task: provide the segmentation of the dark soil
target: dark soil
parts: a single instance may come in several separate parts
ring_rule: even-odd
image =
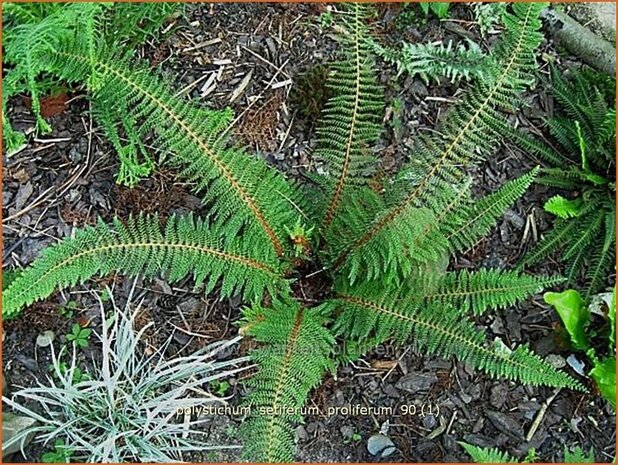
[[[543,462],[562,462],[564,445],[595,449],[597,462],[610,462],[615,454],[615,416],[588,380],[575,373],[565,360],[572,352],[559,340],[558,319],[538,295],[513,308],[478,318],[490,338],[501,338],[508,344],[530,344],[539,355],[550,358],[590,388],[589,394],[563,390],[554,397],[530,442],[525,439],[538,412],[555,391],[490,378],[458,362],[414,353],[413,348],[383,345],[365,357],[330,374],[311,395],[308,406],[317,406],[323,414],[310,416],[297,428],[298,460],[312,462],[441,462],[470,460],[457,441],[505,450],[521,458],[533,447]],[[306,172],[318,169],[310,156],[315,144],[315,109],[322,97],[294,89],[299,77],[333,58],[336,44],[317,17],[328,8],[323,4],[189,4],[186,18],[180,18],[165,39],[145,45],[139,53],[174,79],[177,91],[212,108],[231,106],[239,117],[233,135],[289,176],[303,180]],[[161,169],[132,189],[114,184],[118,161],[103,135],[89,118],[87,98],[78,90],[70,94],[65,110],[49,119],[54,132],[37,138],[30,134],[27,148],[3,162],[3,268],[30,264],[45,246],[71,234],[74,227],[141,211],[158,212],[163,218],[174,212],[205,212],[189,186],[170,171]],[[88,320],[96,328],[97,302],[88,290],[114,286],[118,300],[127,295],[131,280],[115,276],[78,286],[31,306],[16,320],[3,324],[3,369],[12,386],[29,386],[48,376],[49,349],[35,346],[38,334],[51,329],[60,341],[74,322]],[[172,335],[170,355],[192,351],[209,342],[236,335],[241,303],[238,299],[217,300],[194,292],[190,281],[171,287],[161,280],[137,284],[147,310],[140,324],[156,322],[145,343],[156,347]],[[415,135],[434,128],[441,115],[453,104],[466,84],[425,84],[419,79],[396,77],[396,70],[383,64],[379,77],[387,92],[386,128],[376,148],[385,176],[404,161]],[[549,195],[546,188],[535,185],[508,212],[492,233],[465,254],[451,259],[450,268],[512,267],[551,223],[541,207]],[[452,4],[451,21],[403,24],[396,22],[401,5],[383,4],[372,29],[385,41],[460,41],[468,36],[487,48],[497,37],[481,38],[466,4]],[[506,145],[485,163],[471,171],[478,194],[490,192],[538,163]],[[513,123],[537,128],[544,113],[552,111],[553,101],[542,86],[525,96],[527,107],[513,118]],[[211,440],[217,443],[238,444],[233,432],[242,418],[212,417]],[[367,452],[367,439],[382,430],[398,447],[393,454],[380,460]],[[392,407],[390,414],[359,415],[327,414],[329,408],[349,405]],[[22,100],[13,101],[8,110],[16,127],[32,132],[33,119]],[[547,76],[547,57],[554,57],[560,66],[578,65],[571,57],[560,56],[547,41],[539,54],[539,73]],[[548,274],[561,272],[561,264],[550,261],[529,271]],[[233,452],[192,458],[199,461],[238,460]],[[233,378],[233,403],[241,399],[245,388]],[[27,461],[39,461],[41,448],[29,447]],[[249,73],[249,83],[234,102],[229,100]],[[98,356],[95,343],[81,355],[84,361]],[[319,296],[323,282],[301,283]],[[248,351],[252,342],[244,340],[241,352]],[[393,102],[397,98],[404,102],[401,111]],[[71,314],[61,310],[73,306]]]

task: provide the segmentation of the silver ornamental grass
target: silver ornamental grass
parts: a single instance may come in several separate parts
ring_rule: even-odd
[[[241,337],[211,344],[190,355],[166,360],[163,355],[172,338],[151,355],[145,355],[139,345],[140,338],[151,323],[137,332],[133,329],[135,317],[140,310],[140,305],[131,312],[132,289],[124,310],[117,307],[112,296],[113,316],[106,320],[103,302],[98,299],[103,322],[101,334],[97,335],[102,345],[102,359],[87,380],[73,380],[76,367],[76,352],[74,344],[70,367],[62,369],[60,361],[66,349],[62,349],[58,355],[52,350],[52,364],[55,377],[48,377],[47,383],[15,392],[11,399],[2,396],[5,403],[21,414],[37,420],[36,425],[22,432],[3,445],[6,448],[15,443],[22,443],[31,433],[39,441],[50,447],[59,439],[73,452],[72,461],[105,462],[177,462],[183,460],[183,453],[238,447],[233,445],[207,444],[206,433],[196,427],[207,420],[194,419],[182,412],[210,404],[225,402],[203,390],[202,386],[210,381],[231,376],[247,368],[248,356],[217,362],[215,355],[237,343]],[[39,405],[36,412],[20,403],[19,398]]]

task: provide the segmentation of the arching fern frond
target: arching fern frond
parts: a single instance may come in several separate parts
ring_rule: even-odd
[[[2,296],[2,315],[4,319],[12,318],[25,306],[50,295],[54,290],[76,285],[94,276],[118,272],[133,276],[141,274],[149,278],[162,273],[170,282],[176,282],[190,275],[194,278],[196,287],[203,284],[207,294],[219,283],[221,296],[240,294],[248,301],[260,300],[266,290],[275,297],[287,288],[279,263],[267,252],[238,239],[225,241],[221,229],[189,216],[185,217],[172,217],[162,230],[157,216],[143,216],[132,218],[125,224],[116,219],[112,227],[100,222],[95,227],[87,227],[77,232],[74,238],[68,238],[44,250],[42,256],[20,274]]]
[[[104,108],[108,118],[115,117],[130,134],[129,140],[141,141],[153,132],[159,148],[169,164],[180,169],[183,176],[194,183],[220,225],[225,225],[224,231],[228,237],[235,237],[241,229],[248,243],[254,242],[256,247],[269,247],[279,256],[283,255],[288,244],[285,226],[294,225],[299,215],[295,206],[304,204],[295,187],[275,170],[267,166],[262,159],[248,156],[241,148],[232,146],[223,134],[231,122],[231,112],[205,110],[175,96],[169,86],[143,66],[133,66],[131,60],[107,54],[101,49],[94,64],[99,83],[94,95],[97,108]],[[71,82],[83,80],[90,71],[88,54],[83,45],[77,44],[69,50],[59,51],[50,56],[54,72]],[[109,120],[104,127],[111,126]]]
[[[244,404],[250,407],[252,414],[242,425],[242,435],[245,439],[244,455],[254,462],[294,462],[294,426],[303,419],[299,409],[304,406],[309,391],[319,383],[325,371],[334,367],[331,358],[334,347],[334,338],[325,327],[327,308],[323,306],[312,308],[302,308],[296,303],[282,303],[271,308],[255,307],[245,311],[245,332],[264,345],[251,353],[252,357],[259,365],[259,372],[246,382],[252,389]]]
[[[545,277],[521,274],[515,271],[508,271],[489,269],[482,269],[477,271],[470,271],[450,272],[445,275],[431,281],[421,281],[423,286],[413,285],[423,297],[428,305],[435,304],[439,306],[456,308],[463,313],[481,314],[490,309],[504,309],[532,295],[539,293],[544,289],[564,281],[563,277]]]
[[[543,38],[538,31],[541,25],[539,13],[546,5],[541,3],[512,4],[513,12],[505,14],[503,18],[506,28],[503,40],[494,52],[495,62],[491,67],[488,79],[478,81],[473,89],[464,96],[441,126],[442,137],[418,137],[413,156],[406,169],[407,176],[402,177],[402,182],[396,183],[387,191],[387,198],[390,206],[387,212],[368,225],[360,235],[351,234],[348,238],[348,247],[333,260],[333,267],[338,268],[349,266],[350,255],[363,254],[367,250],[390,247],[389,243],[395,235],[392,230],[401,228],[401,223],[416,218],[414,212],[423,212],[427,209],[437,213],[457,195],[451,186],[460,184],[466,177],[465,167],[491,153],[499,142],[498,123],[502,117],[499,110],[503,109],[512,110],[517,106],[519,93],[531,83],[530,79],[535,63],[534,51]],[[410,256],[402,255],[396,262],[404,273]]]
[[[465,250],[473,246],[478,240],[486,235],[508,208],[512,205],[523,195],[534,180],[539,170],[535,168],[528,173],[508,182],[494,193],[485,196],[475,201],[469,202],[458,211],[446,217],[441,226],[442,231],[449,245],[449,250],[453,253]]]
[[[378,86],[371,48],[367,41],[368,31],[364,21],[372,11],[369,6],[359,3],[351,3],[340,13],[341,19],[339,40],[343,57],[330,65],[331,71],[326,85],[332,89],[334,96],[328,100],[321,116],[321,123],[317,130],[318,146],[314,154],[316,158],[324,163],[328,174],[321,182],[325,195],[323,210],[322,230],[327,230],[342,209],[348,208],[350,187],[367,184],[369,171],[375,162],[375,158],[371,155],[371,144],[376,141],[382,128],[380,123],[384,105],[382,89]]]
[[[388,334],[394,337],[401,342],[411,342],[418,352],[433,353],[446,357],[454,356],[485,372],[491,376],[516,380],[528,384],[583,389],[581,385],[566,374],[558,371],[537,356],[525,345],[512,350],[499,341],[487,345],[485,335],[464,318],[458,309],[436,303],[424,304],[419,296],[407,286],[385,288],[383,284],[367,283],[352,288],[341,284],[337,290],[338,295],[335,301],[330,303],[339,309],[335,325],[338,332],[351,335],[360,340],[369,337],[381,338]]]
[[[411,77],[420,76],[427,85],[431,79],[439,82],[441,77],[445,77],[454,82],[464,79],[469,80],[474,78],[485,79],[485,64],[488,58],[474,41],[468,40],[465,46],[462,42],[457,46],[453,46],[453,42],[449,41],[446,45],[442,43],[422,43],[414,44],[404,42],[399,50],[381,46],[378,42],[373,43],[375,53],[396,66],[398,75],[405,73]]]

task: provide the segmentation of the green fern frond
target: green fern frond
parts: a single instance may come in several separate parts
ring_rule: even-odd
[[[608,215],[608,223],[613,220],[613,226],[606,226],[603,238],[603,243],[594,248],[590,259],[590,263],[586,275],[586,280],[587,284],[585,292],[585,297],[589,299],[597,292],[605,287],[610,274],[615,274],[615,249],[616,239],[615,222],[616,220],[614,211],[614,215]]]
[[[334,96],[328,100],[322,113],[321,122],[317,130],[318,146],[314,154],[316,159],[324,163],[328,175],[322,178],[321,186],[324,190],[324,197],[322,229],[326,230],[337,217],[341,209],[345,210],[349,203],[348,192],[352,187],[367,184],[369,171],[375,163],[375,158],[371,152],[371,144],[376,141],[382,129],[381,116],[384,108],[383,91],[378,85],[370,46],[367,42],[368,31],[364,21],[372,10],[366,5],[354,3],[341,13],[343,28],[339,40],[344,57],[330,65],[331,71],[326,84],[332,91]]]
[[[4,143],[3,148],[8,157],[14,152],[20,148],[23,147],[26,142],[25,136],[20,132],[13,129],[8,118],[3,109],[2,116],[2,135]]]
[[[257,306],[245,311],[244,332],[265,345],[252,352],[252,357],[259,365],[259,372],[246,382],[252,389],[243,404],[251,408],[251,416],[241,425],[241,434],[245,439],[244,454],[248,459],[258,462],[294,462],[294,427],[302,418],[301,410],[311,389],[319,383],[325,371],[333,368],[332,356],[335,340],[324,326],[327,319],[327,307],[303,308],[296,303],[283,303],[272,308]]]
[[[537,263],[563,247],[566,240],[573,235],[578,226],[577,218],[570,221],[561,220],[557,220],[552,230],[545,234],[541,239],[526,255],[522,260],[519,266],[522,267]]]
[[[453,83],[463,79],[469,80],[477,78],[482,80],[486,75],[486,62],[488,58],[474,41],[468,40],[465,46],[462,42],[456,47],[451,40],[445,45],[441,43],[424,43],[413,44],[404,42],[399,50],[384,47],[373,41],[373,47],[377,55],[396,66],[399,76],[404,72],[411,77],[418,75],[428,85],[431,78],[439,82],[441,77],[445,77]]]
[[[495,192],[465,206],[458,212],[449,216],[442,226],[443,231],[452,253],[468,249],[489,232],[506,210],[512,205],[523,195],[534,180],[539,168],[535,168],[526,174],[508,182]]]
[[[506,452],[503,452],[496,448],[483,448],[462,442],[458,442],[467,452],[475,463],[485,463],[489,464],[496,463],[517,463],[517,460]]]
[[[386,335],[393,336],[401,342],[411,342],[418,352],[427,353],[434,353],[445,357],[454,356],[485,372],[491,376],[517,380],[526,384],[568,387],[581,390],[583,386],[566,374],[558,371],[535,355],[527,346],[520,346],[512,351],[499,340],[488,346],[484,333],[478,330],[468,321],[461,318],[461,312],[451,307],[438,304],[423,305],[418,295],[407,286],[385,288],[383,284],[366,283],[361,285],[352,287],[342,284],[338,285],[336,300],[330,304],[339,309],[334,327],[337,333],[350,335],[359,340],[368,337],[382,338]]]
[[[501,131],[504,137],[516,144],[525,154],[536,156],[541,160],[557,167],[565,167],[573,161],[564,155],[561,151],[556,150],[549,145],[530,136],[530,134],[518,128],[514,128],[513,125],[506,121],[501,127]]]
[[[570,238],[566,243],[566,247],[562,257],[567,261],[577,254],[580,250],[585,249],[596,239],[599,237],[599,234],[602,230],[605,218],[605,213],[602,209],[587,216],[586,221],[578,224],[580,227],[576,230],[575,235]]]
[[[573,450],[573,452],[569,451],[568,447],[565,445],[564,452],[564,463],[574,463],[578,464],[587,463],[596,463],[594,451],[592,447],[587,453],[579,446],[576,446]]]
[[[349,246],[333,260],[333,266],[337,268],[346,267],[350,255],[359,254],[382,247],[389,248],[389,243],[396,234],[389,232],[394,228],[401,229],[401,223],[416,218],[415,212],[422,214],[421,221],[425,221],[425,211],[438,212],[458,194],[452,190],[452,185],[459,185],[466,177],[465,167],[492,152],[499,140],[499,134],[494,132],[500,118],[499,109],[512,110],[517,104],[519,92],[530,84],[530,75],[535,63],[534,51],[543,37],[538,31],[541,25],[539,14],[545,3],[512,4],[513,13],[504,15],[506,31],[503,41],[494,53],[496,60],[487,79],[478,81],[475,87],[462,99],[443,124],[441,138],[418,137],[413,158],[407,168],[407,182],[395,183],[386,194],[390,204],[388,211],[366,227],[362,235],[348,238]],[[408,266],[409,256],[404,255],[397,259],[397,265],[404,271]]]
[[[428,305],[437,304],[433,306],[455,307],[463,313],[483,314],[487,309],[504,309],[516,303],[549,287],[564,281],[564,278],[558,276],[546,277],[521,274],[519,272],[487,269],[471,272],[464,270],[457,273],[450,272],[434,282],[423,282],[419,289]]]
[[[133,187],[138,184],[140,180],[151,174],[154,169],[155,164],[143,143],[138,137],[136,121],[132,118],[130,114],[120,114],[116,115],[110,108],[101,104],[98,100],[94,99],[92,103],[92,112],[114,148],[120,161],[120,166],[116,178],[116,182],[129,187]],[[124,134],[128,139],[127,143],[123,143],[121,139],[120,128],[122,128]]]
[[[484,3],[478,2],[480,3],[474,3],[474,14],[476,23],[479,25],[479,29],[482,37],[485,37],[494,27],[500,20],[502,16],[506,12],[507,2]]]
[[[15,26],[8,37],[3,39],[3,61],[11,66],[6,79],[12,81],[15,85],[8,86],[6,90],[20,88],[16,84],[19,83],[29,91],[32,103],[32,111],[36,119],[37,130],[44,133],[51,131],[51,126],[42,118],[39,98],[40,90],[40,85],[37,79],[38,75],[46,70],[45,57],[59,48],[62,43],[70,42],[74,30],[97,13],[101,9],[100,5],[92,3],[93,4],[79,4],[69,5],[65,8],[57,9],[42,21],[35,21]],[[22,13],[27,10],[13,7],[12,11]],[[2,98],[6,100],[12,96],[10,92]]]
[[[576,217],[580,214],[583,206],[583,200],[580,198],[569,200],[559,195],[555,195],[545,202],[544,207],[543,205],[544,210],[560,218],[565,219]]]
[[[192,274],[196,287],[204,283],[206,293],[210,292],[219,283],[221,296],[240,295],[249,302],[261,299],[266,290],[275,297],[287,288],[278,261],[262,249],[253,247],[245,241],[225,239],[220,227],[210,225],[189,215],[181,218],[171,217],[162,231],[157,216],[143,216],[132,218],[125,224],[116,219],[112,228],[100,222],[95,226],[79,230],[74,236],[44,250],[41,257],[23,272],[2,295],[2,314],[4,319],[14,318],[23,307],[50,295],[54,290],[76,285],[94,276],[120,272],[134,276],[141,274],[149,278],[162,273],[170,282],[176,282]]]
[[[129,140],[143,140],[153,131],[160,151],[166,155],[165,162],[180,169],[180,174],[195,184],[196,191],[204,194],[204,200],[219,224],[225,224],[228,237],[234,237],[242,228],[248,242],[255,241],[257,248],[266,240],[277,255],[282,256],[289,246],[285,226],[294,225],[300,213],[295,209],[303,203],[296,188],[277,171],[267,166],[263,160],[249,157],[241,148],[232,146],[224,134],[231,121],[231,111],[213,111],[200,108],[174,96],[170,88],[145,68],[132,66],[130,60],[107,55],[102,50],[97,56],[95,65],[101,84],[94,96],[97,108],[105,108],[108,114],[125,123],[125,129],[131,133]],[[89,72],[89,54],[78,43],[78,48],[54,53],[51,57],[54,72],[71,82],[82,80]],[[141,123],[127,127],[129,121]]]

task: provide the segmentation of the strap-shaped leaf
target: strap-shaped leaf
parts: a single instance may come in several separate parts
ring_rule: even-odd
[[[41,257],[25,270],[20,275],[3,294],[2,314],[4,319],[12,318],[25,306],[50,295],[54,290],[76,285],[94,276],[118,272],[134,276],[140,274],[150,278],[162,273],[170,282],[176,282],[191,274],[194,278],[196,286],[205,283],[205,292],[210,292],[219,283],[221,296],[229,296],[240,292],[245,299],[254,301],[261,299],[265,290],[276,296],[288,286],[283,278],[279,263],[266,253],[238,239],[224,241],[222,232],[216,227],[212,227],[202,220],[196,220],[190,215],[186,217],[171,217],[162,231],[157,216],[143,216],[132,218],[125,224],[116,219],[112,227],[100,222],[95,226],[77,231],[74,237],[65,239],[59,243],[44,250]]]

